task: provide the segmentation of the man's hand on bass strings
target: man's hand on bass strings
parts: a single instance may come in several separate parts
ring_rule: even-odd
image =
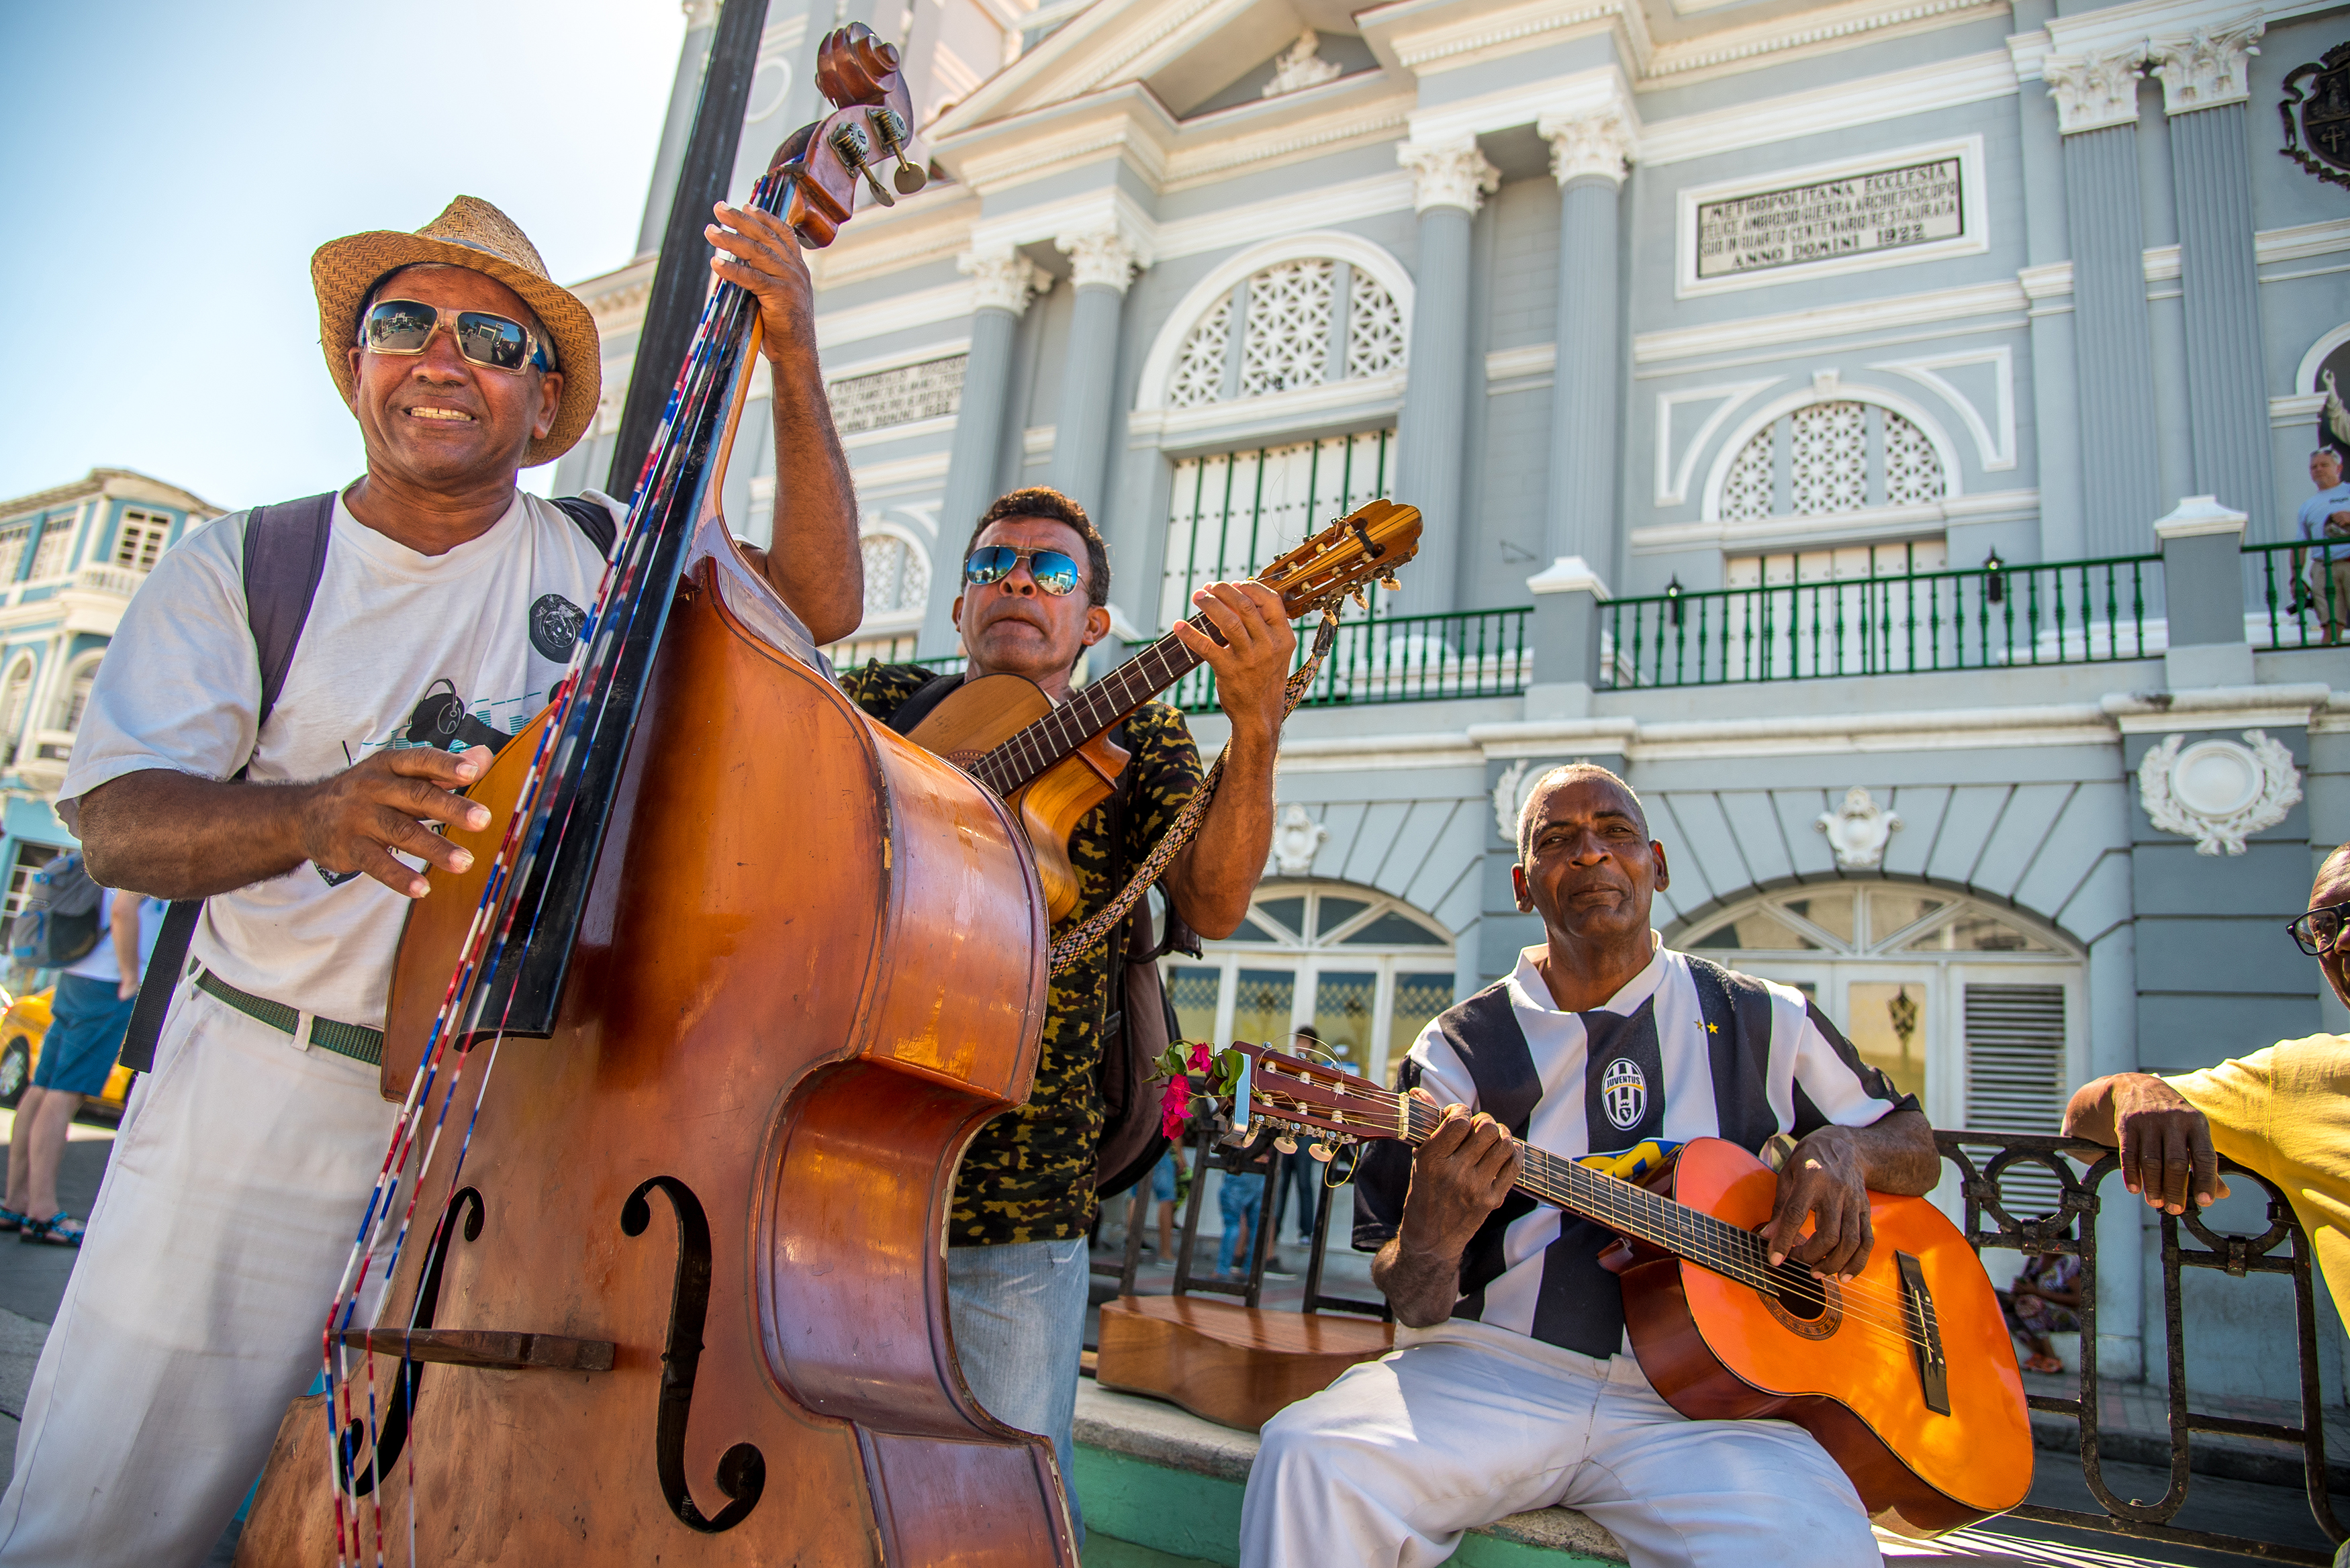
[[[430,889],[426,877],[394,857],[394,849],[452,873],[463,873],[473,864],[472,854],[421,826],[426,820],[478,831],[490,826],[489,809],[454,794],[479,780],[489,766],[492,753],[481,746],[455,754],[427,746],[380,750],[339,774],[301,786],[291,821],[302,857],[332,873],[363,872],[408,898],[422,898]]]
[[[1192,602],[1223,639],[1220,642],[1185,622],[1178,622],[1173,634],[1214,670],[1220,702],[1238,733],[1252,729],[1269,738],[1281,725],[1286,682],[1297,640],[1277,593],[1261,582],[1250,581],[1210,583],[1193,594]]]
[[[717,221],[706,226],[705,235],[720,253],[712,258],[712,271],[720,278],[745,288],[758,299],[762,329],[762,352],[772,360],[790,353],[813,354],[813,284],[797,239],[782,219],[754,208],[739,208],[722,202],[713,208]]]

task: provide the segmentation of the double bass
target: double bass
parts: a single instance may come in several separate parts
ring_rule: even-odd
[[[1049,955],[1045,896],[1014,815],[958,769],[874,724],[840,692],[803,628],[740,552],[719,509],[720,483],[749,383],[756,307],[731,283],[713,291],[572,670],[558,700],[504,746],[471,794],[492,808],[486,831],[450,830],[477,858],[412,909],[396,961],[382,1072],[385,1096],[407,1106],[371,1233],[398,1241],[398,1262],[327,1323],[337,1386],[289,1407],[236,1554],[239,1564],[545,1563],[1076,1565],[1052,1444],[998,1424],[973,1400],[957,1368],[946,1307],[944,1227],[959,1153],[986,1118],[1025,1099],[1038,1056]],[[856,25],[824,40],[817,79],[837,109],[787,141],[751,200],[825,244],[910,119],[894,51]]]

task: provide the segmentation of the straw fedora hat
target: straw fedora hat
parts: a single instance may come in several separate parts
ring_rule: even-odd
[[[460,194],[433,222],[413,234],[380,230],[347,236],[324,244],[313,254],[311,268],[319,310],[320,341],[330,374],[348,405],[355,396],[348,348],[357,341],[361,306],[372,287],[388,274],[407,265],[438,263],[474,269],[507,286],[530,307],[551,339],[554,356],[564,380],[556,418],[547,435],[530,443],[525,461],[529,467],[552,462],[572,447],[591,423],[600,395],[599,337],[590,312],[578,298],[552,281],[537,251],[519,228],[494,205],[477,198]]]

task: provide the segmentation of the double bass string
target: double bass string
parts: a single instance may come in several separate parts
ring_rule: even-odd
[[[654,548],[693,521],[664,513],[664,527],[648,526],[648,496],[676,498],[677,471],[693,455],[671,433],[701,427],[731,376],[713,372],[739,344],[747,295],[735,285],[714,288],[639,479],[619,550],[600,584],[597,603],[556,701],[556,713],[541,735],[509,824],[407,1096],[328,1319],[327,1380],[342,1387],[342,1422],[328,1398],[330,1479],[336,1507],[338,1564],[345,1542],[341,1434],[352,1425],[348,1350],[336,1341],[337,1320],[349,1325],[416,1145],[419,1122],[437,1082],[452,1015],[506,952],[517,911],[506,895],[541,854],[558,854],[571,821],[568,810],[541,811],[539,796],[549,780],[566,778],[588,725],[610,698],[609,669],[648,597],[638,590]],[[431,1168],[477,1033],[468,1029],[441,1099],[384,1266],[387,1278],[396,1272],[411,1227],[424,1172]],[[453,1193],[475,1130],[504,1030],[494,1033],[447,1184]],[[380,1433],[372,1354],[367,1363],[369,1449],[374,1451]],[[406,1468],[409,1479],[408,1526],[413,1557],[415,1432],[412,1410]],[[383,1561],[380,1467],[371,1488],[378,1563]],[[777,210],[777,178],[763,178],[752,200],[766,211]],[[359,1519],[354,1514],[348,1541],[360,1551]],[[522,943],[525,950],[536,930],[536,909]],[[627,618],[616,627],[609,612],[622,605]],[[409,1326],[412,1333],[421,1302],[411,1302]]]

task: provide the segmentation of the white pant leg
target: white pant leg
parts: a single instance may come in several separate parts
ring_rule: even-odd
[[[1620,1355],[1613,1360],[1593,1428],[1589,1455],[1559,1500],[1586,1513],[1617,1536],[1634,1568],[1765,1568],[1780,1563],[1812,1568],[1879,1568],[1882,1559],[1855,1488],[1811,1435],[1788,1422],[1762,1420],[1692,1421],[1674,1411],[1649,1386],[1633,1358]]]
[[[264,1466],[287,1401],[304,1390],[319,1365],[321,1330],[398,1112],[379,1096],[377,1069],[331,1053],[298,1050],[290,1038],[183,984],[158,1048],[159,1071],[144,1083],[117,1139],[80,1253],[29,1389],[11,1484],[0,1504],[0,1563],[11,1568],[180,1568],[202,1561]]]
[[[1428,1568],[1451,1557],[1463,1531],[1509,1514],[1555,1503],[1585,1457],[1590,1428],[1605,1388],[1607,1364],[1479,1324],[1398,1333],[1406,1348],[1348,1370],[1328,1388],[1282,1411],[1265,1426],[1244,1497],[1239,1559],[1243,1568]]]

